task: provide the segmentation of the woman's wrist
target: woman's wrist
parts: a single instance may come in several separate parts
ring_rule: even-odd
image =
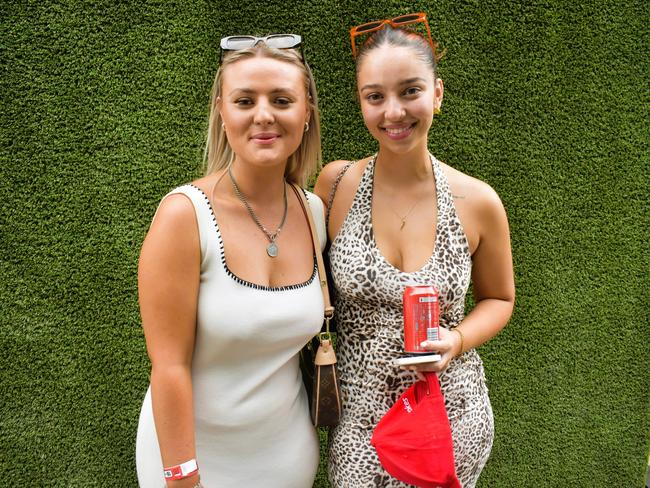
[[[454,356],[457,357],[463,354],[464,350],[464,336],[462,332],[460,331],[458,327],[451,329],[451,332],[456,332],[458,337],[459,337],[459,345],[458,350]]]
[[[164,470],[164,476],[167,482],[167,488],[203,488],[200,481],[199,468],[195,458],[193,458],[181,464],[165,467]]]
[[[168,481],[166,485],[169,488],[204,488],[201,482],[198,474],[189,477],[182,480],[172,481]]]

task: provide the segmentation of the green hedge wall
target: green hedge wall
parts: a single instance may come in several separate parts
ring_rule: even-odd
[[[158,200],[171,188],[199,174],[210,84],[217,66],[219,37],[236,33],[296,32],[306,36],[306,53],[317,78],[321,102],[325,159],[358,158],[375,150],[357,109],[347,28],[365,21],[419,10],[429,13],[433,34],[448,51],[439,71],[447,86],[443,111],[432,130],[431,151],[444,161],[491,184],[502,196],[511,224],[518,295],[514,317],[504,332],[482,348],[496,420],[496,441],[479,487],[635,487],[643,485],[649,441],[648,227],[648,3],[641,0],[617,2],[603,0],[363,1],[330,0],[245,2],[171,1],[23,1],[5,1],[0,11],[0,277],[0,484],[7,486],[135,486],[134,445],[139,408],[148,382],[149,366],[137,309],[136,266],[139,249]],[[315,486],[328,487],[321,474]]]

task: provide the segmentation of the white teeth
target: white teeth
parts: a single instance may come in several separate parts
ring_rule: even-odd
[[[393,135],[397,135],[402,133],[408,130],[411,127],[404,127],[402,128],[385,128],[385,129],[389,134]]]

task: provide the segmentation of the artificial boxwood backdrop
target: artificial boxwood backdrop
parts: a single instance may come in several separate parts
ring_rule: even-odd
[[[569,0],[303,1],[20,1],[5,1],[0,9],[0,377],[0,484],[4,486],[135,487],[134,445],[139,409],[148,381],[149,366],[137,306],[136,271],[139,249],[157,203],[168,190],[199,175],[209,93],[218,62],[218,39],[228,34],[294,32],[306,37],[305,51],[317,78],[322,113],[324,160],[360,158],[376,149],[362,122],[356,101],[348,27],[367,21],[415,11],[428,12],[432,30],[447,54],[439,69],[446,86],[444,107],[431,132],[431,150],[440,159],[491,184],[502,198],[510,218],[518,297],[514,316],[505,331],[482,348],[496,421],[496,440],[479,487],[642,487],[647,457],[649,425],[648,234],[648,3],[644,1]],[[315,486],[328,486],[321,472]]]

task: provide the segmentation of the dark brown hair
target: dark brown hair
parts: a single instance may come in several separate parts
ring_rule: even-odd
[[[432,47],[427,38],[409,30],[398,28],[394,28],[387,24],[379,30],[374,33],[360,46],[356,60],[356,71],[358,73],[362,63],[365,58],[371,51],[384,45],[391,46],[407,47],[412,49],[416,56],[423,62],[430,66],[434,75],[434,80],[437,76],[437,66],[438,62],[444,54],[438,51],[436,42]]]

